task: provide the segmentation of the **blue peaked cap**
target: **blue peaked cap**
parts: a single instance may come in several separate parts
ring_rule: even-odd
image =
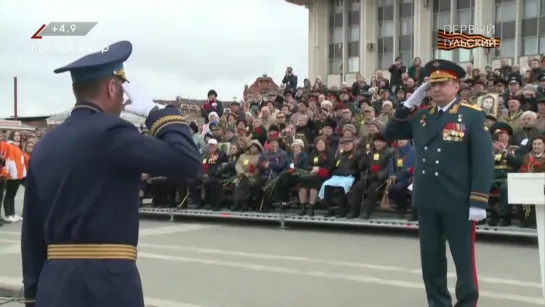
[[[73,82],[82,82],[116,75],[126,80],[123,63],[129,58],[132,52],[132,44],[128,41],[120,41],[109,46],[107,50],[89,54],[63,67],[54,70],[55,74],[70,72],[71,76]]]

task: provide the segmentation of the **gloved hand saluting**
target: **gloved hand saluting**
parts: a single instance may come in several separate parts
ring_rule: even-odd
[[[470,207],[469,210],[469,219],[470,221],[479,222],[487,218],[487,213],[485,209],[474,207]]]
[[[131,83],[126,82],[122,84],[123,90],[130,100],[130,104],[125,105],[125,110],[135,115],[143,117],[147,117],[152,109],[156,107],[164,108],[164,106],[154,103],[152,97],[144,94],[138,91]]]
[[[425,98],[427,94],[426,92],[430,87],[430,83],[426,82],[416,89],[416,90],[403,104],[404,106],[408,108],[412,108],[417,105]]]

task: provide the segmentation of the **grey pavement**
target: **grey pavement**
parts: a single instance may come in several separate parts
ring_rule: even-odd
[[[420,267],[418,239],[412,236],[390,234],[313,231],[309,230],[279,229],[269,226],[238,226],[214,223],[142,221],[141,226],[138,266],[142,277],[147,304],[162,307],[349,307],[359,306],[380,307],[426,306]],[[480,307],[520,307],[543,306],[537,247],[523,244],[479,242],[476,248],[481,294]],[[20,287],[21,282],[19,249],[20,223],[0,227],[0,283]],[[448,284],[454,288],[455,276],[452,272]],[[449,270],[454,273],[454,267],[449,254]],[[3,306],[21,306],[15,303]]]

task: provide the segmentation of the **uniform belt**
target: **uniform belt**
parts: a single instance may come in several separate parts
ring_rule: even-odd
[[[48,259],[114,259],[137,260],[137,251],[136,247],[130,245],[114,244],[55,244],[48,246]]]
[[[496,171],[497,170],[502,169],[512,169],[512,168],[511,166],[503,165],[499,165],[495,166]]]

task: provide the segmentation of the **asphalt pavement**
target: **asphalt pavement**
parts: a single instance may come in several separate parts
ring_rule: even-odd
[[[426,306],[425,295],[422,282],[417,237],[392,233],[337,231],[318,231],[310,229],[281,229],[268,225],[243,226],[205,222],[183,221],[176,223],[146,220],[141,222],[138,264],[142,278],[147,305],[165,307],[344,307],[364,306],[377,307]],[[537,246],[512,242],[479,242],[476,247],[481,296],[479,307],[524,307],[543,306]],[[21,286],[21,268],[19,247],[20,223],[0,227],[0,284],[16,289]],[[455,274],[450,273],[449,284],[453,293]],[[454,266],[449,254],[449,270],[454,272]],[[9,307],[22,305],[11,302]]]

